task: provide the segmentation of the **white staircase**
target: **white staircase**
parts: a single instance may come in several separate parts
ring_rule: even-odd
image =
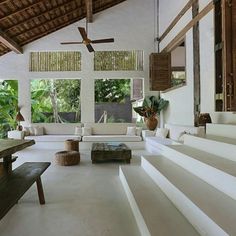
[[[200,235],[210,235],[214,236],[229,235],[236,235],[236,139],[221,137],[214,133],[214,135],[210,134],[203,138],[186,135],[184,145],[170,145],[163,148],[161,155],[142,156],[141,166],[124,166],[120,167],[120,178],[126,192],[140,231],[142,235],[165,236],[179,235],[183,236]]]

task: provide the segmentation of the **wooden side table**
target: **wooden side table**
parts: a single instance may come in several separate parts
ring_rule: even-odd
[[[66,151],[75,151],[79,152],[79,140],[71,139],[69,139],[65,141],[65,147]]]

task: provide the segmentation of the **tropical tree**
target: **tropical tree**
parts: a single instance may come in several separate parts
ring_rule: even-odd
[[[79,121],[80,115],[80,80],[72,80],[68,79],[68,80],[63,79],[63,80],[48,79],[46,80],[33,80],[31,83],[31,102],[32,118],[32,122],[56,122],[54,123],[62,122],[69,122],[62,118],[60,114],[62,112],[76,112],[76,120]]]
[[[5,138],[7,135],[7,131],[11,130],[16,128],[17,123],[15,119],[17,111],[18,103],[18,81],[14,80],[4,80],[0,81],[0,138]]]

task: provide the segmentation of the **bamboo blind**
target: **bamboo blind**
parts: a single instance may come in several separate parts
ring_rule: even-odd
[[[97,71],[143,71],[143,51],[139,50],[135,50],[131,51],[96,51],[94,54],[94,70]]]
[[[55,51],[51,52],[31,52],[30,54],[30,58],[29,71],[33,72],[37,72],[58,71],[80,71],[81,69],[81,53],[77,51]]]

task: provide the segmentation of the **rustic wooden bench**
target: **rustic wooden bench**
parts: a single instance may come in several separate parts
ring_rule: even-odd
[[[2,219],[6,214],[18,201],[31,186],[36,182],[40,204],[45,204],[45,200],[43,190],[41,179],[41,176],[46,169],[48,168],[51,163],[47,162],[26,162],[14,170],[10,173],[3,176],[0,180],[0,219]]]

